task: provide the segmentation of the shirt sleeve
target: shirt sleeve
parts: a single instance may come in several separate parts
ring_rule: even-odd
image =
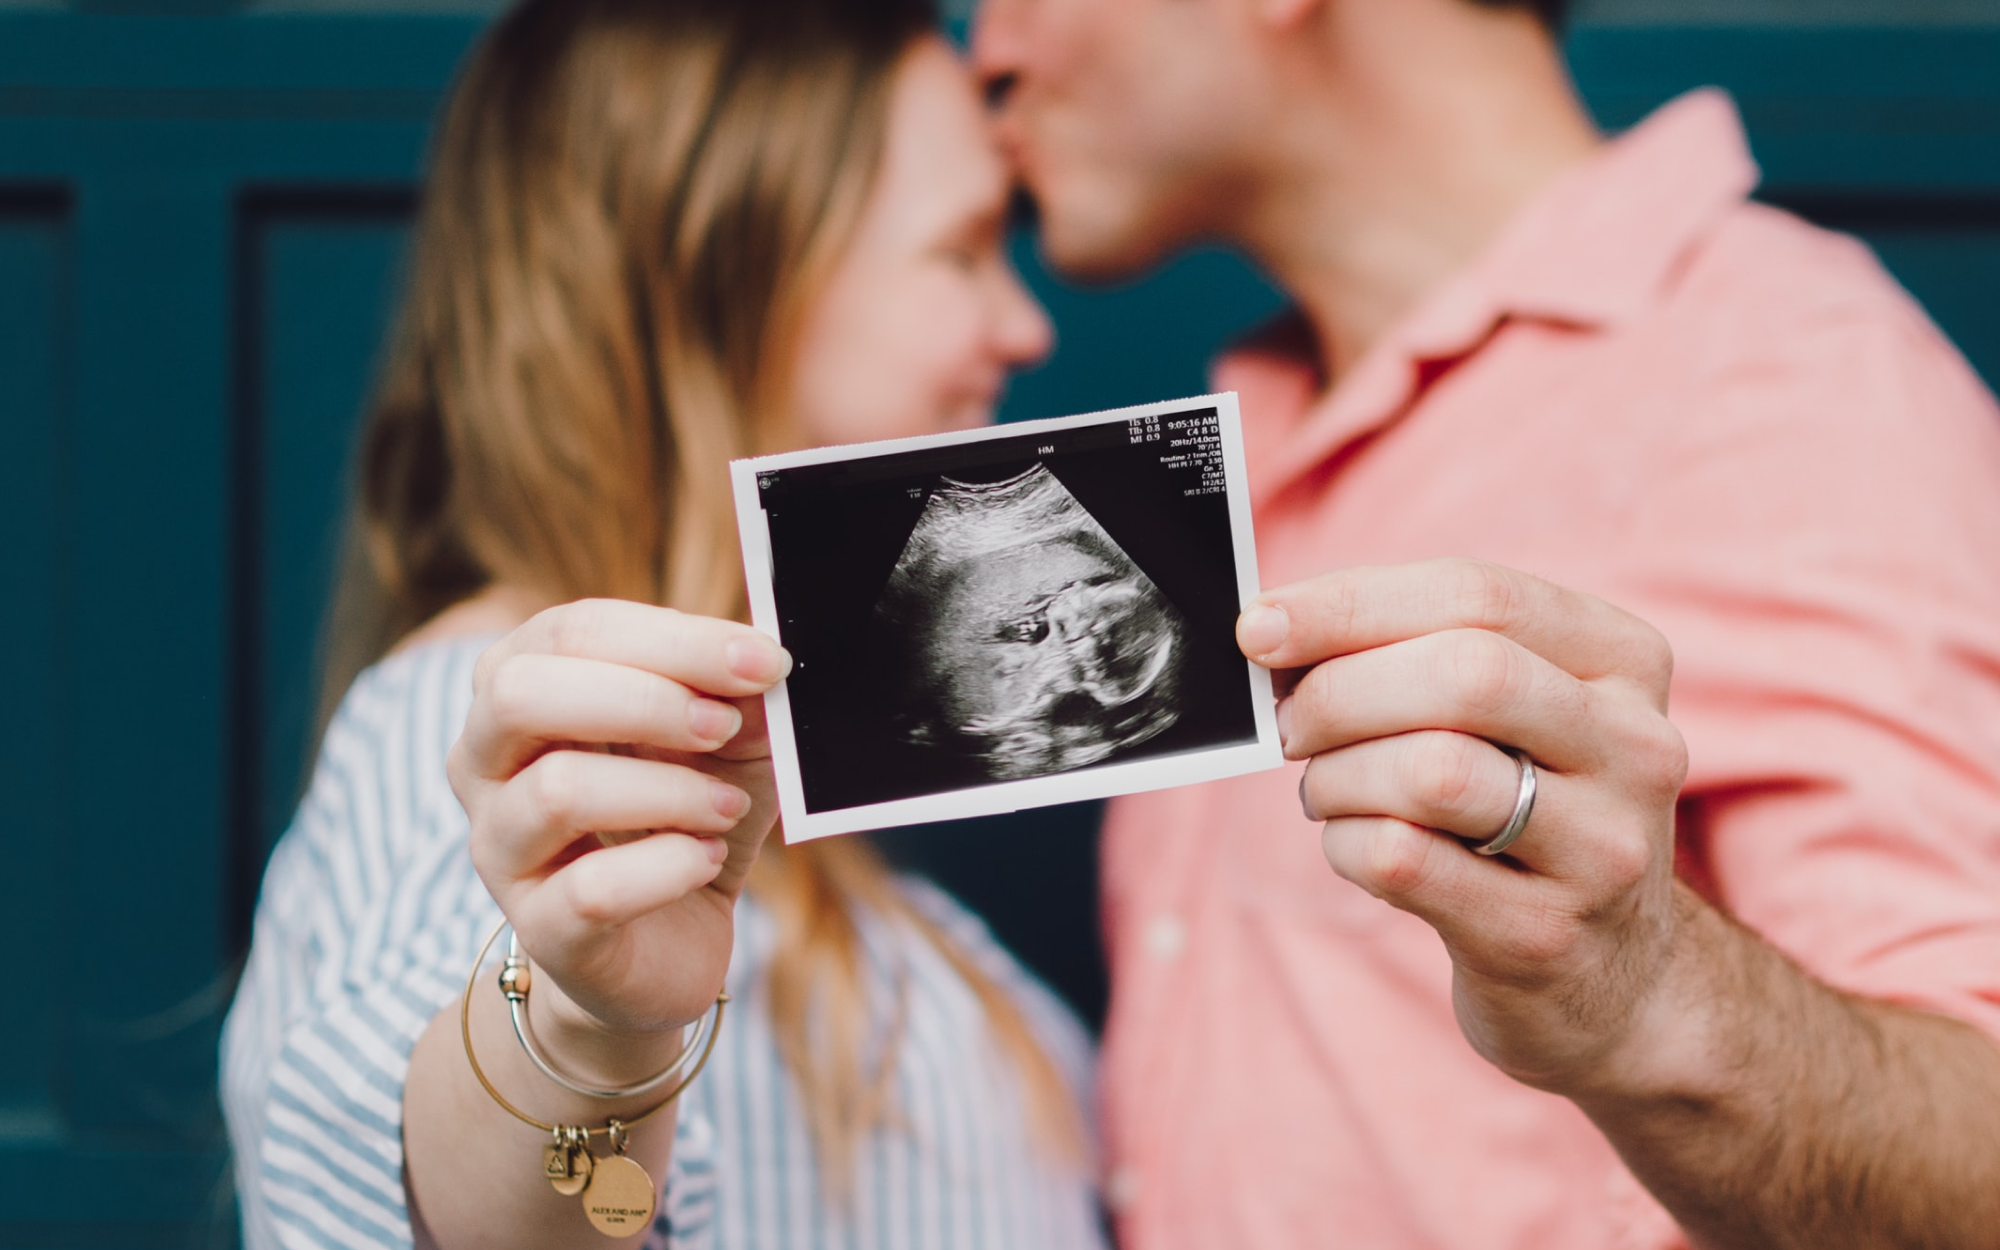
[[[1771,346],[1754,357],[1739,354],[1704,380],[1682,455],[1668,465],[1625,550],[1650,553],[1632,591],[1640,611],[1666,632],[1677,653],[1671,714],[1688,739],[1692,768],[1682,812],[1682,868],[1712,898],[1828,984],[1866,996],[1951,1015],[2000,1038],[2000,413],[1967,365],[1912,304],[1878,300],[1866,308],[1823,308],[1811,324],[1744,336]]]
[[[1632,483],[1634,503],[1603,592],[1663,630],[1676,654],[1669,715],[1687,739],[1691,767],[1679,816],[1681,876],[1824,983],[1869,998],[1951,1016],[2000,1040],[2000,409],[1950,343],[1852,241],[1826,236],[1816,264],[1846,284],[1821,299],[1730,300],[1730,313],[1709,319],[1707,350],[1688,354],[1685,390],[1663,415],[1652,480]],[[1686,1240],[1655,1199],[1621,1168],[1608,1189],[1617,1250],[1685,1250]]]
[[[222,1037],[223,1103],[235,1157],[245,1244],[251,1250],[408,1247],[412,1242],[401,1147],[402,1094],[411,1051],[431,1020],[460,994],[473,958],[500,915],[470,864],[466,820],[445,779],[444,758],[465,720],[477,647],[429,649],[387,662],[359,679],[327,732],[310,790],[267,868],[254,927],[252,949]],[[678,1247],[704,1245],[712,1137],[704,1120],[682,1115],[668,1190],[653,1241]],[[534,1144],[524,1137],[523,1159],[532,1160]]]

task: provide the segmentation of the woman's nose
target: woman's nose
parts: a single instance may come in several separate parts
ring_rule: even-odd
[[[994,336],[995,348],[1009,368],[1020,368],[1038,363],[1048,356],[1054,346],[1054,330],[1047,313],[1029,291],[1010,263],[1000,267],[996,297]]]

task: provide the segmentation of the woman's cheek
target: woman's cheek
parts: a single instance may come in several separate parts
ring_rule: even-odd
[[[954,271],[949,282],[943,282],[926,320],[925,341],[930,360],[927,368],[940,409],[961,414],[968,405],[990,405],[995,395],[995,382],[1004,371],[1004,363],[995,356],[984,316],[984,306],[976,285],[962,272]]]

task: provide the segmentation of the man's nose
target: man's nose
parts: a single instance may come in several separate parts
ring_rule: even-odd
[[[1019,0],[985,0],[978,7],[972,31],[970,50],[971,64],[982,85],[988,107],[997,111],[1005,107],[1018,84],[1021,60],[1022,6]]]
[[[989,111],[996,112],[1003,111],[1019,82],[1019,74],[1013,70],[982,76],[982,85],[985,102]]]

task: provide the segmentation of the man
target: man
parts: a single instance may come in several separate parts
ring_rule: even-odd
[[[1964,363],[1859,246],[1745,201],[1756,177],[1729,101],[1700,92],[1607,146],[1579,108],[1553,37],[1560,7],[1448,0],[986,0],[973,44],[1004,134],[1043,210],[1043,245],[1054,264],[1085,277],[1125,276],[1201,239],[1240,245],[1296,298],[1299,317],[1222,363],[1217,384],[1241,392],[1265,584],[1277,585],[1239,626],[1245,653],[1297,682],[1280,713],[1295,771],[1117,802],[1107,820],[1104,882],[1115,991],[1104,1056],[1110,1192],[1127,1245],[1154,1249],[2000,1246],[2000,521],[2000,415]]]

